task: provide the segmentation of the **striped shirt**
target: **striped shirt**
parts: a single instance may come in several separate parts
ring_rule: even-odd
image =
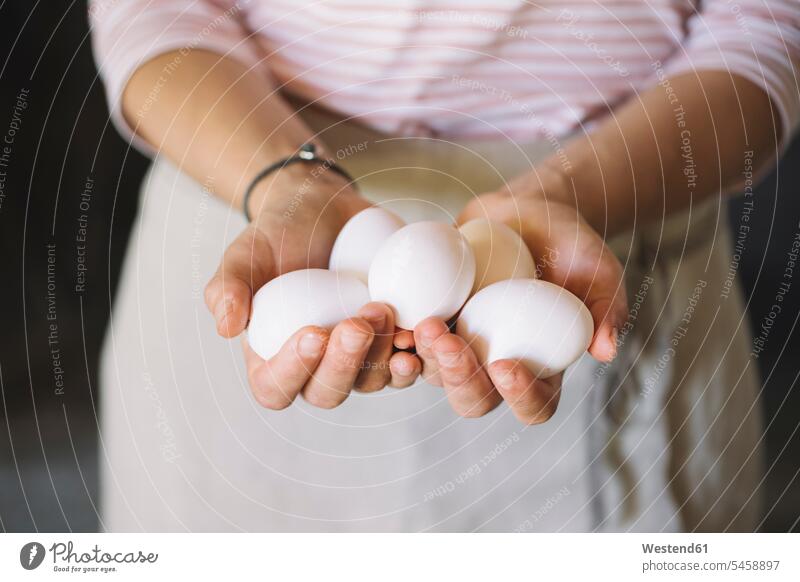
[[[783,124],[785,142],[800,120],[800,2],[794,0],[449,0],[422,2],[407,0],[94,0],[90,5],[95,55],[106,86],[113,117],[122,131],[131,136],[120,115],[119,99],[129,77],[143,62],[169,50],[203,48],[225,54],[269,75],[284,91],[391,134],[532,141],[543,136],[562,135],[603,116],[631,95],[660,83],[667,88],[670,76],[694,70],[724,70],[746,77],[769,93]]]

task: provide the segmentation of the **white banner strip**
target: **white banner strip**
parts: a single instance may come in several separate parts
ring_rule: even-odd
[[[6,534],[0,535],[0,581],[87,579],[151,581],[213,580],[238,581],[255,579],[285,581],[336,580],[382,582],[452,581],[585,580],[645,580],[800,581],[800,535],[794,534]]]

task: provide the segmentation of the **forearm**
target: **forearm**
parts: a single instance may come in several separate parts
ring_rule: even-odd
[[[167,53],[147,62],[135,72],[125,89],[123,97],[123,111],[127,121],[138,134],[200,183],[211,183],[213,192],[237,207],[241,205],[242,196],[251,178],[268,164],[292,154],[311,137],[311,132],[263,75],[246,69],[238,62],[207,51],[196,50],[185,54],[175,52]]]
[[[763,90],[744,78],[714,71],[675,77],[633,98],[594,131],[565,146],[565,156],[553,157],[544,164],[559,177],[561,196],[577,206],[583,215],[598,232],[612,234],[631,228],[634,224],[658,219],[689,204],[715,195],[741,179],[746,152],[752,152],[752,166],[754,171],[775,156],[780,138],[780,123],[767,95]]]

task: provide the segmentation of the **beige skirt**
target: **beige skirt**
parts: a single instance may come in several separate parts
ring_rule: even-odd
[[[730,244],[723,206],[716,201],[612,241],[625,267],[631,319],[621,334],[619,358],[611,365],[600,365],[587,354],[567,371],[559,410],[547,424],[522,427],[504,404],[481,419],[462,419],[452,412],[441,389],[420,383],[405,390],[386,389],[376,394],[354,394],[337,410],[317,410],[301,400],[280,413],[259,408],[248,389],[239,343],[218,337],[203,301],[203,287],[216,268],[226,245],[244,228],[244,219],[164,160],[157,160],[147,176],[103,355],[101,460],[103,528],[110,531],[609,531],[751,530],[759,524],[761,467],[758,386],[741,300],[732,282]],[[471,197],[494,188],[560,147],[555,139],[522,146],[508,142],[461,143],[385,136],[314,114],[309,120],[343,165],[358,177],[363,193],[412,220],[427,218],[451,220]]]

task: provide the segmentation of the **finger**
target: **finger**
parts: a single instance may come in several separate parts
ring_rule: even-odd
[[[616,357],[619,345],[619,331],[625,323],[627,318],[627,312],[625,307],[620,308],[614,299],[601,299],[596,301],[589,307],[594,323],[595,332],[588,351],[596,359],[603,362],[610,362]]]
[[[561,385],[561,375],[542,380],[537,378],[524,366],[512,360],[499,360],[489,365],[487,369],[489,376],[500,394],[510,407],[515,416],[523,423],[529,425],[542,423],[550,419],[555,413],[559,402]]]
[[[439,386],[442,385],[438,370],[438,362],[433,351],[433,345],[438,338],[449,331],[446,324],[440,319],[433,317],[429,317],[418,324],[414,330],[414,341],[416,346],[417,354],[422,363],[422,375],[428,383]]]
[[[473,351],[461,337],[451,333],[447,333],[439,337],[432,347],[438,363],[439,373],[452,408],[461,416],[468,417],[480,417],[491,411],[501,402],[502,398],[494,388],[485,371],[481,368]]]
[[[606,248],[594,269],[587,270],[586,276],[572,279],[566,287],[585,302],[592,316],[594,327],[594,333],[588,352],[599,361],[610,362],[616,357],[618,345],[618,332],[625,324],[628,317],[626,292],[623,279],[624,271],[618,259]]]
[[[397,349],[404,350],[412,349],[415,345],[413,332],[409,330],[405,330],[400,328],[396,328],[394,339],[394,345]]]
[[[218,270],[205,288],[205,302],[215,319],[218,333],[224,337],[235,337],[245,330],[249,318],[252,296],[254,292],[274,276],[272,250],[264,234],[252,227],[248,227],[231,244],[224,254]]]
[[[367,321],[372,328],[374,338],[355,382],[355,388],[364,392],[372,392],[380,390],[388,384],[391,376],[389,368],[389,363],[392,353],[394,330],[395,329],[393,312],[386,304],[374,302],[366,305],[359,311],[358,316]]]
[[[298,331],[284,344],[279,352],[268,361],[264,360],[249,347],[246,337],[242,338],[243,349],[251,390],[258,403],[267,408],[274,410],[280,410],[289,406],[310,378],[323,356],[329,336],[327,330],[313,326],[307,326]]]
[[[493,206],[494,201],[502,199],[502,194],[493,192],[483,194],[471,200],[463,209],[456,219],[456,225],[462,225],[471,220],[481,218],[485,219],[490,218],[489,208]]]
[[[602,255],[598,276],[594,283],[586,289],[584,299],[591,313],[594,325],[594,334],[589,349],[590,354],[599,361],[610,362],[617,356],[619,331],[626,324],[628,317],[628,312],[626,292],[623,278],[624,271],[618,259],[607,250]]]
[[[415,356],[407,352],[398,352],[393,355],[389,362],[389,366],[391,374],[390,386],[397,388],[405,388],[414,384],[422,370],[422,365],[419,359]]]
[[[303,390],[302,395],[311,405],[328,409],[340,405],[348,396],[360,371],[374,337],[372,327],[363,318],[353,318],[337,324],[332,333],[324,355],[315,372]]]

